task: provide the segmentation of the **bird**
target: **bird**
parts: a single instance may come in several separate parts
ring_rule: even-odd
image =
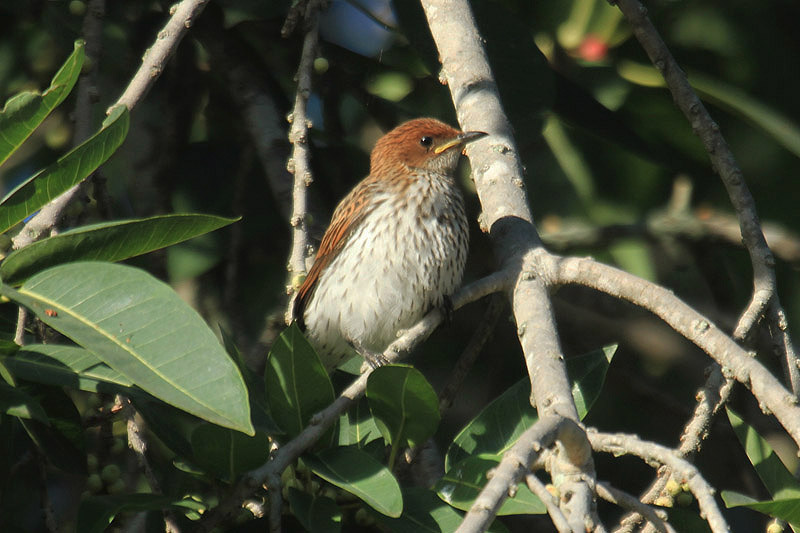
[[[469,244],[468,225],[462,196],[456,184],[455,173],[464,145],[488,135],[479,131],[462,132],[434,118],[418,118],[401,124],[381,137],[371,151],[369,175],[357,184],[339,203],[324,234],[313,263],[295,296],[291,314],[329,372],[356,354],[361,355],[372,368],[386,363],[381,354],[397,336],[398,332],[412,326],[433,308],[452,309],[449,298],[461,284],[467,258]]]

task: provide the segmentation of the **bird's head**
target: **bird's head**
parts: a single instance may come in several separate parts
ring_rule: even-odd
[[[371,154],[371,175],[389,175],[399,170],[410,169],[421,169],[445,175],[453,175],[464,144],[485,137],[487,133],[474,131],[462,132],[433,118],[422,118],[406,122],[393,129],[378,140]]]

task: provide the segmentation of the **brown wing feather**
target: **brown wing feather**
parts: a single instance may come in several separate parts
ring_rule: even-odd
[[[368,177],[354,188],[340,203],[334,211],[331,222],[325,232],[313,264],[299,290],[293,306],[293,316],[301,330],[305,329],[303,314],[306,307],[312,297],[322,272],[338,254],[355,228],[360,224],[364,217],[378,205],[373,199],[376,191],[376,180]]]

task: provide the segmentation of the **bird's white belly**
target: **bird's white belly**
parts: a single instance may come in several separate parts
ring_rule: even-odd
[[[459,201],[456,217],[420,216],[418,210],[399,216],[398,206],[387,200],[366,216],[339,253],[321,275],[313,297],[304,315],[310,338],[328,368],[336,367],[351,351],[349,344],[355,341],[370,351],[381,352],[395,339],[398,331],[413,326],[431,307],[441,305],[445,296],[450,296],[461,282],[467,253],[467,224]]]

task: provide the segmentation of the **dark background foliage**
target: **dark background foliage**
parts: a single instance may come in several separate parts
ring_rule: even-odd
[[[729,202],[700,145],[663,88],[650,86],[654,72],[618,12],[603,1],[540,2],[483,0],[472,2],[527,171],[527,185],[538,227],[553,247],[565,253],[591,255],[667,286],[728,330],[752,292],[751,267],[742,247],[703,231],[696,221],[731,213]],[[263,364],[266,347],[282,327],[289,242],[286,132],[302,35],[279,36],[289,2],[212,1],[150,94],[132,115],[131,131],[122,149],[103,168],[112,219],[191,211],[243,217],[237,225],[134,261],[170,283],[208,319],[229,329],[255,368]],[[800,133],[798,4],[789,0],[754,1],[649,1],[650,15],[686,72],[698,85],[741,165],[763,220],[794,233],[794,252],[777,253],[778,287],[794,333],[800,332],[800,291],[798,239],[800,228]],[[448,90],[438,82],[436,53],[418,4],[402,0],[392,9],[382,2],[333,1],[321,21],[322,36],[312,98],[313,238],[318,239],[336,202],[368,171],[368,151],[380,133],[409,118],[430,115],[455,123]],[[574,356],[612,342],[620,343],[602,395],[586,422],[674,446],[709,359],[644,312],[582,289],[569,288],[554,296],[564,353]],[[5,0],[0,7],[0,99],[22,90],[44,88],[81,34],[83,1]],[[98,125],[107,106],[116,100],[167,16],[168,2],[133,0],[106,4],[94,120]],[[504,316],[438,434],[445,443],[468,418],[526,373],[513,326]],[[714,486],[765,496],[726,422],[719,418],[697,462]],[[46,122],[0,176],[3,191],[65,151],[72,141],[72,97]],[[476,302],[460,312],[414,354],[412,361],[435,385],[440,385],[481,317],[484,305]],[[492,249],[477,222],[480,208],[464,169],[463,182],[473,229],[467,281],[493,270]],[[649,481],[649,470],[637,461],[599,458],[598,475],[635,493]],[[792,444],[742,393],[734,403],[795,468]],[[255,138],[245,124],[257,114],[240,96],[247,87],[262,94],[266,113],[276,118]],[[662,219],[677,182],[691,186],[691,205],[679,222]],[[103,219],[97,198],[89,197],[69,212],[71,224]],[[613,227],[590,241],[575,240],[578,229]],[[734,529],[748,531],[758,516],[743,511]],[[768,363],[772,348],[763,338],[750,341]],[[5,321],[2,334],[13,336],[13,324]],[[268,150],[267,166],[258,156],[258,148]],[[234,81],[242,71],[248,84]],[[13,496],[4,490],[4,508]]]

